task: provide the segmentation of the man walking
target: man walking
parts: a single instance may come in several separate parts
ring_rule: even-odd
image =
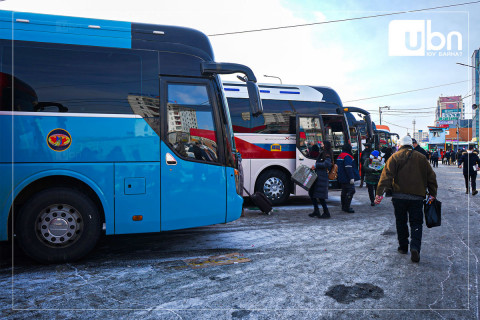
[[[432,154],[433,167],[437,167],[438,169],[438,164],[439,154],[437,149],[435,149]]]
[[[465,181],[466,190],[466,194],[470,193],[469,192],[469,179],[471,183],[472,195],[476,195],[478,192],[476,189],[476,179],[478,167],[480,164],[480,160],[477,154],[473,152],[474,150],[474,146],[470,145],[469,150],[465,153],[463,153],[462,157],[458,161],[458,167],[461,168],[463,163],[463,173]]]
[[[360,180],[360,175],[359,177],[358,171],[353,165],[352,148],[350,144],[346,144],[342,146],[342,152],[337,158],[336,163],[338,167],[338,176],[337,180],[341,185],[341,202],[343,211],[349,213],[354,213],[355,211],[351,208],[351,204],[355,191],[354,180]]]
[[[412,139],[412,145],[414,150],[421,153],[422,154],[427,158],[428,156],[427,157],[427,152],[420,146],[416,140],[417,139]]]
[[[412,139],[408,135],[399,140],[401,147],[398,152],[394,154],[386,164],[380,178],[377,189],[377,195],[374,203],[378,204],[382,201],[384,192],[389,189],[393,191],[392,200],[396,221],[396,226],[399,245],[398,252],[402,254],[407,254],[409,243],[409,231],[407,223],[409,220],[411,239],[410,244],[411,260],[414,262],[419,262],[420,258],[423,218],[423,201],[428,190],[429,195],[435,198],[437,194],[437,183],[435,173],[424,156],[412,149]]]

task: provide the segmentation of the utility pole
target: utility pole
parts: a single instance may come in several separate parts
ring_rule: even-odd
[[[379,120],[381,126],[382,122],[381,119],[382,121],[381,115],[382,117],[382,111],[380,110],[385,109],[386,109],[390,110],[390,106],[385,106],[383,107],[379,107],[379,115],[380,119]]]
[[[415,125],[416,123],[415,118],[412,122],[413,126],[413,137],[415,137],[415,131],[416,133],[415,129]]]

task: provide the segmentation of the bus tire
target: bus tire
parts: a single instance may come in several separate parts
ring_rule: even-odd
[[[289,180],[287,176],[283,171],[276,169],[269,169],[262,173],[258,178],[256,183],[255,190],[264,193],[267,198],[271,201],[273,205],[278,205],[282,204],[287,201],[290,193],[290,187]]]
[[[68,188],[57,187],[44,190],[32,196],[22,207],[19,213],[15,218],[15,225],[16,239],[19,245],[28,256],[42,263],[59,263],[78,260],[90,252],[95,246],[101,234],[102,222],[98,208],[88,196],[78,191]]]

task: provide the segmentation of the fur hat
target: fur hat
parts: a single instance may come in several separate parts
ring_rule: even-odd
[[[407,136],[402,137],[398,142],[400,146],[412,146],[412,139],[411,137],[407,135]]]

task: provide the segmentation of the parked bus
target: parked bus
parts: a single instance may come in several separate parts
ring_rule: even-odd
[[[333,89],[326,87],[287,85],[259,84],[260,93],[264,110],[264,115],[257,118],[252,117],[249,110],[245,84],[225,82],[224,86],[231,115],[237,148],[242,157],[245,187],[250,193],[258,191],[262,192],[276,205],[284,203],[290,195],[303,196],[308,195],[305,190],[292,183],[291,176],[295,169],[301,164],[311,167],[314,163],[319,152],[319,141],[331,141],[335,157],[339,155],[343,144],[350,143],[349,128],[342,110],[343,106],[339,96]]]
[[[0,240],[15,239],[28,256],[42,262],[61,262],[79,259],[91,251],[104,230],[106,235],[155,232],[224,223],[240,218],[242,207],[237,155],[228,108],[219,74],[243,73],[247,82],[248,102],[252,115],[261,115],[262,108],[255,76],[247,66],[216,62],[207,35],[188,28],[17,12],[0,11],[0,43],[1,57],[0,90]]]

